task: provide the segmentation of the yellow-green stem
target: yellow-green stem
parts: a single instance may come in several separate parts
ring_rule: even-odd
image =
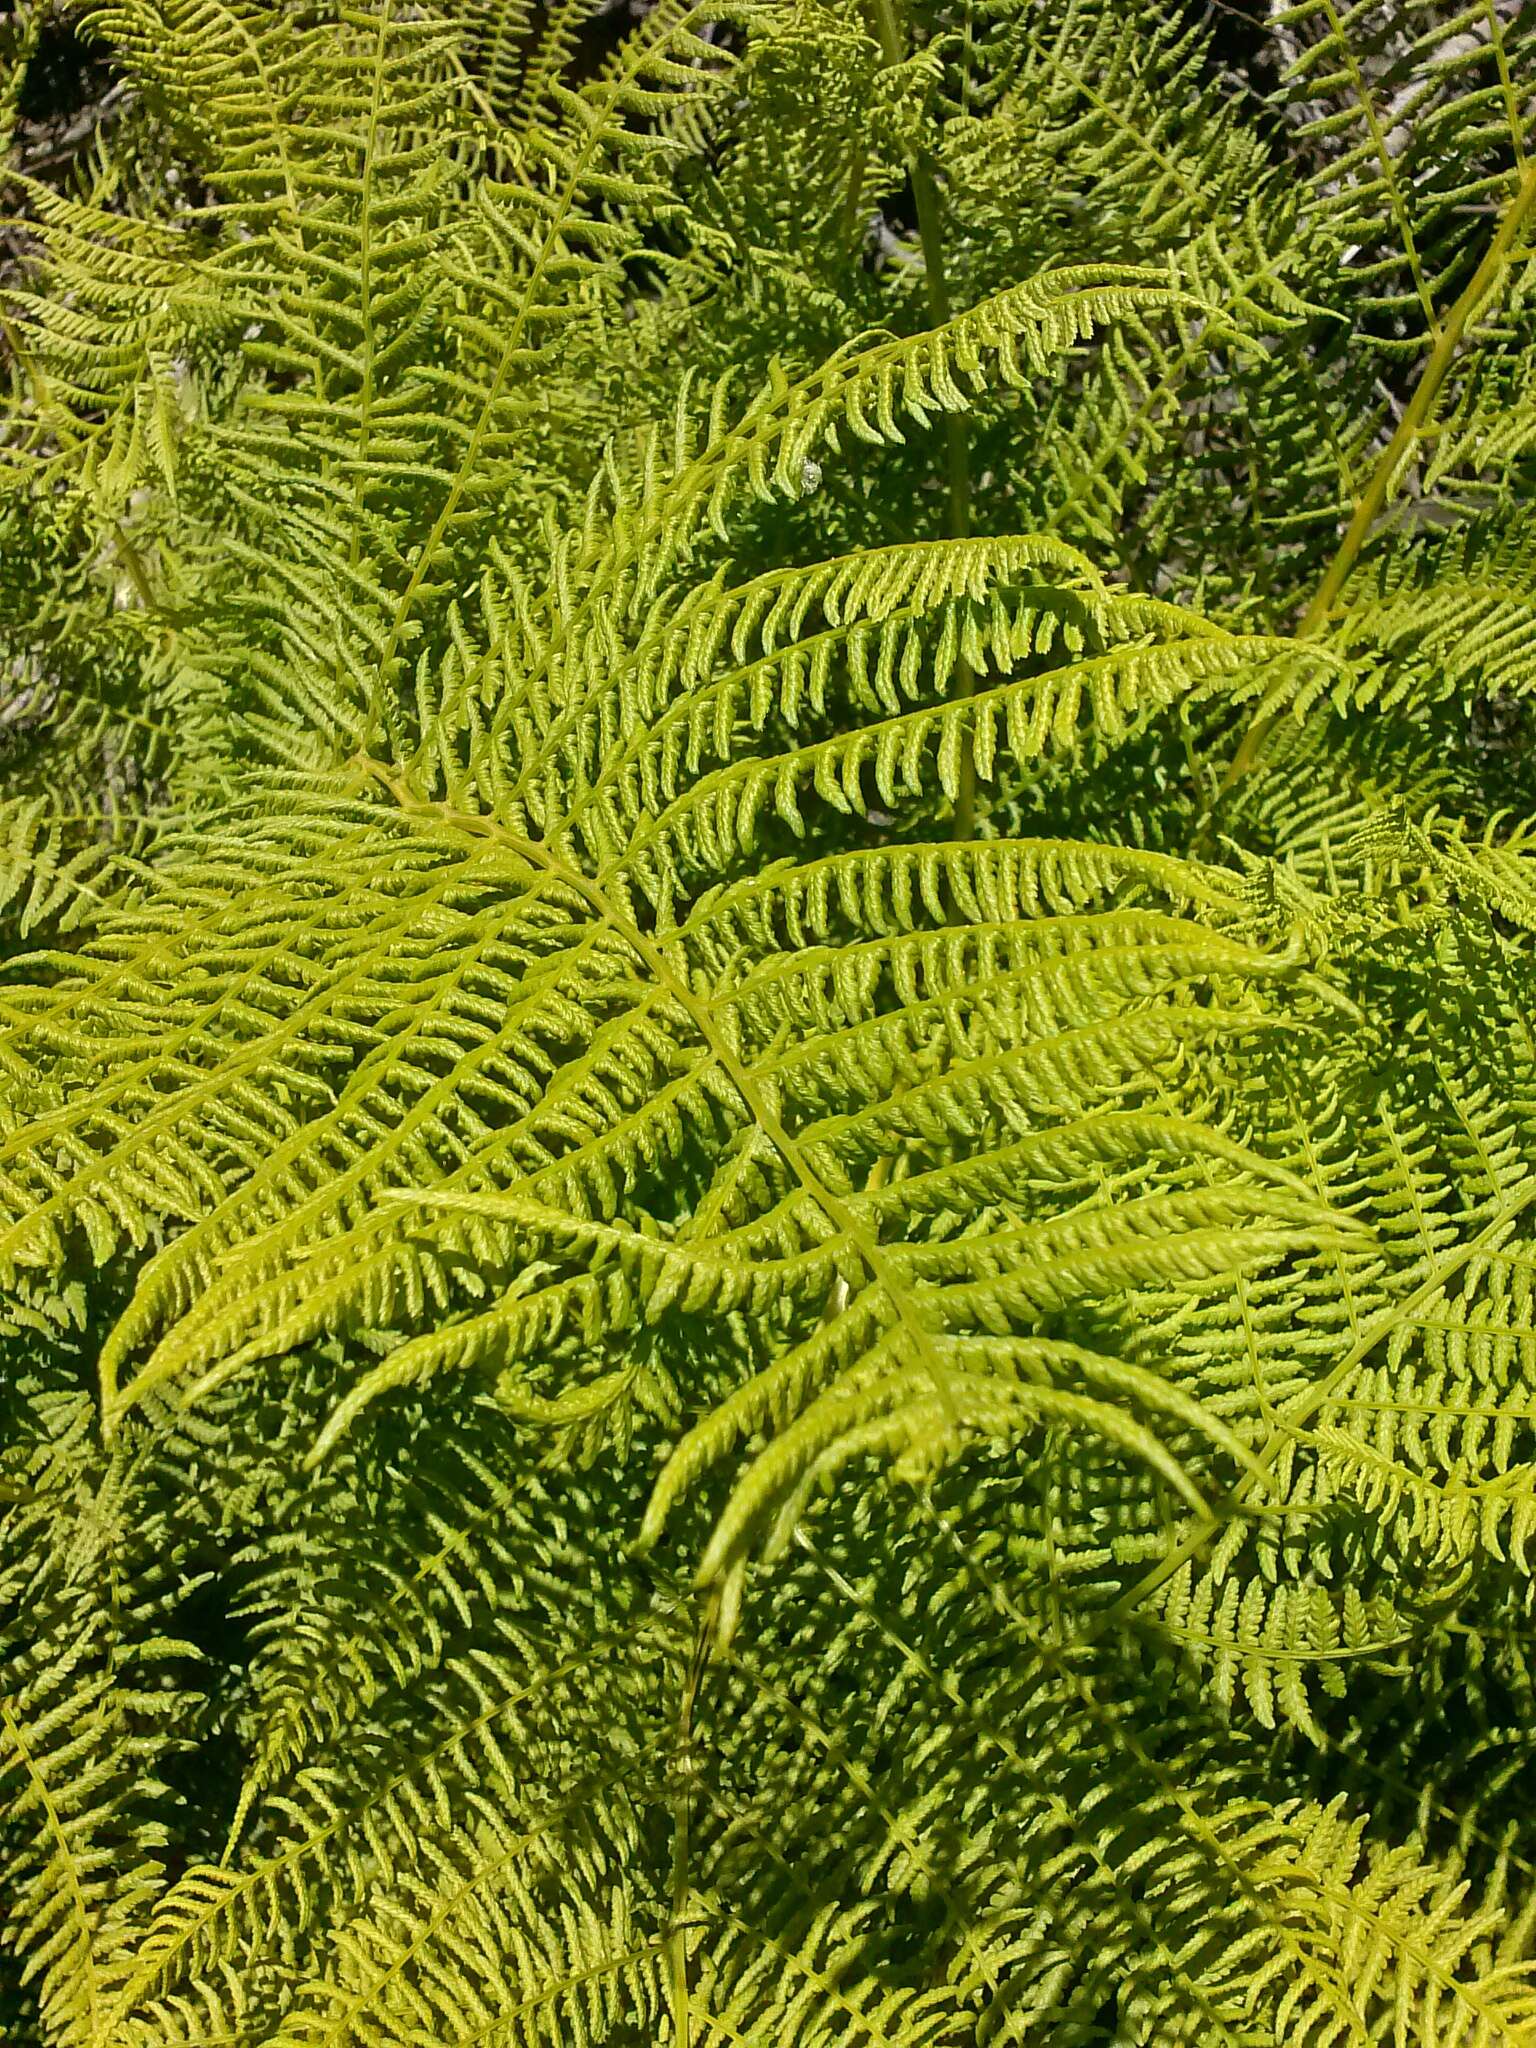
[[[1496,286],[1536,199],[1536,164],[1528,164],[1478,268],[1446,318],[1401,419],[1356,503],[1349,524],[1297,628],[1299,638],[1315,635],[1325,623],[1429,420],[1466,328]],[[1255,719],[1228,769],[1218,794],[1218,800],[1254,765],[1280,714],[1276,712]]]

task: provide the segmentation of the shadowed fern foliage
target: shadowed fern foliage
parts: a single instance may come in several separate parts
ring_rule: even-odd
[[[18,2048],[1132,2048],[1487,2048],[1536,2040],[1536,598],[1536,15],[1526,0],[1308,0],[1254,16],[1246,66],[1175,0],[84,0],[25,0],[0,29],[0,133],[9,147],[0,324],[0,2032]],[[65,49],[107,83],[56,148],[39,107]]]

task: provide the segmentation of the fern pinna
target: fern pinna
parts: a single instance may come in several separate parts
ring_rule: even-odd
[[[1304,0],[1235,32],[1169,0],[667,0],[623,14],[566,0],[97,0],[68,14],[30,0],[0,30],[11,189],[1,257],[5,981],[0,999],[0,2012],[8,2041],[100,2048],[820,2044],[1510,2044],[1534,2037],[1531,1594],[1536,1552],[1536,806],[1525,745],[1536,613],[1533,10],[1521,0]],[[64,48],[111,82],[68,150],[43,145],[38,94]]]

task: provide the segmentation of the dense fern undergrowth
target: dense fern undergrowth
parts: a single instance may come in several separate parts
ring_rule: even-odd
[[[1536,8],[1516,0],[1312,0],[1251,14],[1247,69],[1173,0],[672,0],[613,14],[575,0],[26,0],[0,27],[0,126],[11,163],[0,248],[0,1729],[0,2035],[16,2048],[649,2048],[1110,2048],[1470,2048],[1536,2040],[1536,553]],[[81,119],[39,142],[38,92],[64,36],[99,82]]]

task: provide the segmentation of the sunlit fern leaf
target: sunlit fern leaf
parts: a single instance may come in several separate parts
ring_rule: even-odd
[[[1046,1085],[1065,1111],[1121,1092],[1156,1046],[1209,1027],[1197,1007],[1137,1018],[1148,998],[1197,976],[1268,972],[1261,955],[1157,917],[1019,926],[1042,876],[1071,876],[1073,855],[957,848],[873,856],[858,895],[813,888],[796,926],[840,944],[753,974],[794,889],[793,870],[714,904],[707,893],[772,819],[800,831],[806,802],[862,810],[865,775],[886,802],[935,778],[952,795],[963,748],[986,775],[1000,742],[1018,763],[1074,742],[1085,715],[1106,739],[1169,698],[1248,678],[1285,644],[1232,637],[1164,606],[1097,592],[1083,560],[1051,541],[949,543],[672,593],[692,523],[720,524],[734,489],[780,486],[839,423],[898,438],[898,418],[966,402],[954,373],[1016,378],[1105,319],[1160,303],[1152,283],[1097,271],[1006,292],[936,333],[855,352],[798,387],[779,378],[738,417],[716,407],[707,443],[655,474],[599,540],[597,491],[583,527],[556,542],[546,587],[484,592],[485,652],[458,638],[490,715],[462,720],[463,763],[436,763],[450,801],[424,802],[393,770],[364,763],[354,784],[279,785],[227,821],[240,852],[219,877],[206,868],[206,817],[178,855],[162,839],[155,890],[123,929],[147,918],[142,968],[113,943],[55,963],[62,981],[31,996],[44,1042],[79,1009],[141,1004],[180,1080],[171,1095],[135,1055],[81,1122],[37,1127],[50,1161],[27,1192],[29,1138],[17,1124],[13,1259],[35,1262],[81,1225],[98,1258],[177,1219],[194,1226],[155,1259],[103,1362],[110,1407],[122,1366],[168,1322],[126,1398],[175,1378],[191,1390],[328,1328],[391,1325],[480,1290],[519,1259],[529,1231],[486,1219],[404,1232],[378,1199],[401,1182],[525,1194],[538,1212],[604,1221],[658,1174],[700,1172],[711,1247],[671,1251],[664,1288],[643,1274],[638,1302],[623,1271],[557,1282],[447,1339],[462,1357],[493,1346],[504,1364],[576,1327],[591,1351],[644,1301],[735,1304],[759,1209],[783,1265],[783,1310],[865,1273],[914,1352],[889,1363],[950,1386],[912,1292],[930,1282],[887,1271],[841,1153],[913,1060],[934,1069],[911,1103],[931,1124],[919,1142],[975,1140]],[[1227,1263],[1226,1228],[1266,1209],[1248,1195],[1144,1225],[1173,1231],[1187,1278]],[[1080,1246],[1087,1289],[1135,1275],[1141,1229],[1125,1244],[1090,1236]],[[985,1237],[934,1270],[985,1298],[998,1262]],[[837,700],[887,716],[826,737],[833,661],[849,670]],[[983,1329],[1055,1297],[1024,1286],[981,1310]],[[800,744],[742,753],[742,723],[772,734],[813,722]],[[1316,1225],[1281,1205],[1256,1254]],[[958,704],[941,695],[959,657],[987,686]],[[170,958],[194,978],[166,1011]],[[439,1338],[388,1371],[430,1370]],[[415,981],[420,1011],[399,1037],[400,1001]],[[970,1398],[992,1416],[1004,1394],[980,1384]],[[357,1048],[367,1053],[344,1083],[327,1078]],[[344,964],[333,950],[339,917],[353,926]],[[922,929],[961,917],[975,938]],[[834,1046],[849,1100],[826,1065]]]
[[[998,1331],[1077,1292],[1131,1281],[1162,1238],[1188,1278],[1258,1253],[1316,1230],[1317,1218],[1256,1160],[1251,1191],[1159,1199],[1146,1212],[1046,1223],[1076,1182],[1146,1145],[1209,1150],[1199,1132],[1094,1122],[1135,1102],[1144,1065],[1223,1028],[1263,1028],[1263,1009],[1191,1000],[1190,983],[1261,978],[1288,963],[1150,909],[1016,922],[1042,885],[1060,904],[1100,894],[1124,864],[1070,848],[897,849],[847,857],[803,879],[791,866],[649,934],[612,894],[532,841],[424,806],[404,812],[320,786],[281,814],[227,827],[240,851],[221,887],[199,849],[183,896],[162,848],[162,903],[127,954],[94,945],[58,962],[60,982],[10,999],[15,1052],[75,1038],[81,1016],[112,1017],[126,1059],[68,1111],[40,1111],[10,1137],[11,1259],[26,1266],[82,1228],[100,1256],[177,1218],[192,1225],[152,1261],[103,1361],[109,1395],[126,1368],[125,1401],[174,1379],[193,1397],[242,1363],[330,1328],[414,1322],[426,1301],[464,1306],[528,1257],[576,1253],[579,1270],[424,1338],[379,1372],[380,1385],[485,1357],[505,1368],[560,1337],[590,1355],[647,1303],[724,1308],[770,1296],[811,1316],[838,1275],[876,1290],[837,1331],[825,1369],[850,1363],[894,1311],[916,1352],[904,1364],[933,1371],[919,1294]],[[1003,1207],[980,1236],[952,1235],[979,1145],[1030,1150],[1034,1132],[1044,1209]],[[858,1184],[878,1157],[905,1150],[914,1225],[929,1251],[879,1251],[892,1198]],[[801,954],[747,974],[731,926],[766,941],[794,902]],[[465,1201],[416,1215],[387,1198],[408,1177]],[[665,1186],[677,1172],[700,1180],[693,1216],[673,1221]],[[1041,1234],[1037,1278],[992,1247],[1027,1243]],[[341,912],[357,937],[345,960],[321,955]],[[597,1226],[608,1263],[584,1276]],[[421,1008],[413,1025],[393,1022],[412,989]],[[842,928],[841,952],[804,942]]]

